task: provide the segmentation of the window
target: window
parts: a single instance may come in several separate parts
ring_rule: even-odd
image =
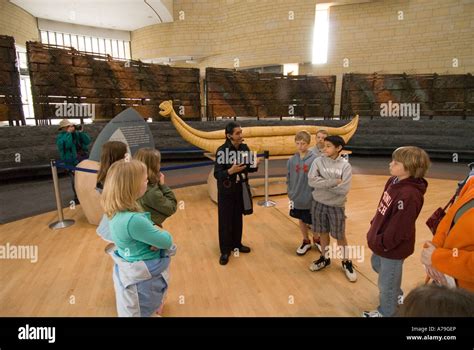
[[[47,43],[52,45],[56,45],[55,33],[51,32],[48,32],[48,39]]]
[[[20,89],[24,115],[26,124],[29,125],[34,125],[34,113],[30,81],[29,72],[27,68],[27,61],[26,48],[20,45],[16,45],[17,60],[19,64],[20,78]]]
[[[131,59],[131,53],[130,46],[130,42],[124,42],[125,52],[125,56],[127,59]]]
[[[241,71],[248,72],[261,73],[270,73],[281,74],[283,71],[283,66],[281,65],[273,65],[271,66],[265,66],[249,68],[243,68],[238,70]]]
[[[19,65],[20,73],[23,74],[27,74],[27,67],[28,69],[27,60],[26,51],[24,48],[17,45],[16,44],[17,56],[17,61]]]
[[[312,64],[323,64],[327,63],[328,44],[329,24],[329,4],[317,4],[316,7],[315,22],[313,36],[313,47]]]
[[[84,51],[92,53],[108,54],[115,58],[122,59],[131,59],[130,42],[126,41],[111,39],[95,37],[64,33],[45,31],[41,31],[41,42],[46,44],[66,46],[72,47],[80,51]]]
[[[118,48],[117,41],[115,40],[113,41],[112,42],[112,57],[118,57],[119,53],[118,52]]]
[[[63,38],[63,34],[61,33],[57,33],[56,37],[56,41],[57,45],[63,46],[64,44]]]
[[[44,31],[41,31],[41,41],[42,43],[46,43],[47,45],[48,41],[48,33]]]
[[[284,73],[282,73],[286,76],[291,75],[298,75],[299,71],[299,64],[297,63],[292,63],[288,64],[284,64]]]
[[[71,45],[71,36],[69,34],[65,34],[64,37],[64,46],[70,47]]]
[[[25,120],[27,125],[32,124],[27,121],[33,119],[34,119],[34,114],[32,97],[31,88],[30,77],[27,75],[21,75],[20,78],[20,84],[22,99],[23,109]]]
[[[85,43],[86,51],[88,52],[92,52],[92,41],[91,37],[84,37],[85,39]]]
[[[98,39],[98,43],[99,47],[98,51],[99,53],[103,53],[106,52],[105,47],[105,39]]]
[[[78,36],[78,44],[79,42],[78,50],[83,51],[85,51],[85,41],[83,36]]]
[[[124,44],[124,42],[122,41],[118,41],[119,57],[125,57]]]
[[[106,40],[105,45],[106,43],[106,48],[105,53],[111,55],[112,57],[112,47],[111,40]]]
[[[98,40],[100,39],[96,38],[93,38],[92,41],[92,51],[95,53],[99,53],[99,49]]]
[[[76,49],[78,49],[79,45],[78,36],[76,35],[72,35],[71,38],[71,46]]]

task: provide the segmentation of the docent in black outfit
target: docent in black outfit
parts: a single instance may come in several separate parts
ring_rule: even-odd
[[[219,243],[221,255],[219,261],[221,265],[226,265],[233,250],[237,249],[242,253],[249,253],[251,249],[242,244],[243,215],[247,215],[253,213],[252,204],[252,200],[248,183],[248,173],[258,171],[258,161],[255,153],[251,152],[246,144],[243,143],[242,130],[239,124],[230,121],[225,127],[226,142],[217,149],[214,171],[214,176],[217,180],[218,198],[218,219]]]

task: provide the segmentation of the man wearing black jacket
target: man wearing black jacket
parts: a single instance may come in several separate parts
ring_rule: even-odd
[[[226,140],[224,144],[217,149],[214,171],[214,176],[217,180],[218,196],[218,218],[219,240],[221,255],[219,261],[221,265],[226,265],[232,250],[237,249],[242,253],[250,253],[250,248],[242,244],[242,215],[252,214],[252,200],[250,194],[248,183],[248,173],[257,171],[258,162],[255,154],[250,151],[247,145],[243,143],[242,130],[239,124],[231,122],[226,125],[225,132]]]

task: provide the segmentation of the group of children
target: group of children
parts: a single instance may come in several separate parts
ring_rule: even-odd
[[[106,249],[115,261],[113,276],[119,316],[149,316],[161,311],[167,287],[169,258],[173,253],[172,236],[162,228],[163,221],[176,211],[176,198],[170,188],[165,185],[164,176],[160,171],[160,153],[155,149],[148,148],[140,149],[131,160],[124,143],[109,140],[102,148],[100,169],[98,175],[97,190],[102,192],[101,200],[105,213],[97,232],[105,239],[114,243]],[[343,253],[342,268],[349,281],[356,282],[357,275],[350,258],[345,229],[345,205],[351,184],[352,172],[350,163],[340,155],[345,143],[341,136],[329,136],[323,129],[316,133],[317,145],[310,149],[311,135],[305,131],[298,132],[295,137],[297,153],[288,160],[288,194],[290,201],[290,216],[298,219],[303,241],[296,251],[297,255],[305,255],[312,247],[308,231],[312,231],[313,244],[322,253],[309,267],[311,271],[320,271],[331,264],[330,235],[336,240]],[[373,253],[371,259],[372,266],[379,276],[378,280],[380,304],[377,310],[363,313],[367,317],[394,316],[402,295],[401,284],[403,261],[413,253],[415,241],[415,222],[423,204],[423,196],[428,185],[424,177],[430,163],[427,153],[416,147],[401,147],[393,152],[390,168],[391,175],[386,184],[367,236],[369,246]]]
[[[96,232],[105,240],[111,242],[106,249],[115,262],[113,274],[118,316],[150,316],[161,313],[163,302],[168,286],[170,257],[175,254],[176,248],[169,232],[163,229],[163,222],[177,211],[177,199],[165,182],[165,176],[160,172],[161,154],[154,148],[139,149],[132,159],[127,145],[117,141],[109,141],[102,146],[96,189],[101,195],[101,202],[105,213]],[[425,151],[417,147],[407,146],[394,150],[389,168],[391,177],[387,180],[367,235],[367,244],[372,251],[371,266],[378,275],[379,305],[376,310],[363,312],[364,317],[388,317],[396,315],[425,316],[433,314],[431,305],[421,306],[416,302],[426,296],[426,303],[442,298],[467,298],[462,291],[451,296],[445,289],[427,286],[413,290],[404,303],[401,285],[404,260],[414,253],[415,237],[415,223],[423,205],[424,197],[428,184],[424,177],[430,165],[430,159]],[[298,219],[303,241],[296,251],[299,256],[304,255],[315,246],[322,254],[308,267],[312,271],[318,271],[329,266],[335,255],[329,244],[331,235],[342,252],[342,269],[349,281],[356,282],[357,275],[351,260],[349,247],[345,232],[345,206],[352,179],[351,164],[340,154],[346,144],[341,136],[329,136],[325,129],[316,133],[316,145],[310,149],[311,134],[302,130],[295,135],[296,153],[288,161],[287,181],[290,204],[290,216]],[[457,278],[462,288],[474,291],[468,265],[471,254],[468,246],[471,238],[464,239],[460,248],[463,259],[450,257],[452,243],[446,244],[446,237],[453,228],[453,223],[472,214],[474,181],[471,179],[460,193],[465,196],[453,205],[439,226],[432,244],[425,245],[422,255],[422,262],[427,268],[428,275],[434,280],[441,274],[433,266],[451,274]],[[86,158],[90,137],[67,120],[61,120],[56,143],[62,160],[68,165],[76,165],[82,158]],[[472,221],[470,217],[455,227],[457,237],[466,236]],[[473,302],[460,303],[458,314],[472,315]],[[450,315],[450,310],[441,308],[445,315]]]
[[[311,134],[306,131],[300,131],[295,135],[296,154],[289,159],[287,176],[288,194],[290,201],[290,216],[298,219],[303,241],[296,251],[297,255],[303,255],[313,247],[308,232],[312,228],[313,242],[320,252],[320,257],[309,266],[311,271],[318,271],[330,265],[331,257],[330,236],[337,240],[337,245],[343,252],[342,268],[349,281],[353,282],[357,281],[357,275],[349,255],[350,251],[345,232],[345,205],[351,184],[352,170],[350,163],[340,155],[346,143],[341,136],[328,136],[327,131],[321,130],[316,133],[316,146],[310,149]],[[413,253],[415,242],[415,223],[423,205],[423,199],[428,184],[424,177],[430,165],[429,157],[425,151],[417,147],[408,146],[396,149],[392,155],[392,161],[389,166],[391,177],[388,179],[367,235],[368,244],[373,253],[371,259],[372,268],[378,273],[379,303],[377,310],[364,312],[363,317],[389,317],[394,315],[398,305],[403,299],[401,287],[402,270],[404,260]]]
[[[168,267],[175,250],[171,235],[162,228],[163,222],[176,211],[177,203],[175,195],[165,183],[164,175],[160,171],[161,156],[158,150],[150,148],[140,149],[131,160],[126,144],[116,141],[109,141],[103,145],[96,189],[101,193],[101,202],[105,212],[97,231],[102,238],[113,243],[106,249],[115,261],[113,276],[119,316],[149,316],[161,311],[168,284]],[[325,130],[316,132],[316,145],[310,149],[311,134],[306,131],[300,131],[295,135],[296,154],[289,159],[287,178],[290,207],[289,215],[299,220],[302,242],[295,252],[299,255],[304,255],[313,247],[309,233],[311,230],[314,246],[322,253],[309,267],[311,271],[318,271],[331,265],[330,235],[336,240],[343,253],[342,268],[349,281],[356,282],[357,275],[349,255],[348,243],[345,232],[345,205],[351,185],[352,173],[351,164],[340,154],[346,144],[341,136],[329,136]],[[371,259],[372,268],[378,273],[379,303],[377,310],[364,312],[364,317],[394,316],[403,295],[401,285],[403,261],[414,252],[415,236],[415,222],[423,205],[423,196],[426,191],[427,183],[424,177],[430,163],[428,155],[420,148],[410,146],[398,148],[393,153],[389,169],[391,175],[386,184],[367,234],[368,245],[373,253]],[[67,137],[70,131],[63,131]]]

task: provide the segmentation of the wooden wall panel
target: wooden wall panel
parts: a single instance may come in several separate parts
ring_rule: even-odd
[[[20,74],[18,68],[14,38],[10,36],[4,36],[0,35],[0,121],[9,121],[9,125],[18,125],[22,124],[25,125],[25,121],[23,111],[23,107],[21,98],[20,79]]]
[[[104,55],[83,53],[72,48],[52,46],[34,42],[27,42],[27,51],[32,87],[35,115],[38,120],[47,121],[56,117],[56,103],[87,103],[95,105],[95,119],[111,119],[123,110],[129,107],[133,107],[146,118],[153,118],[157,120],[165,120],[159,114],[159,104],[165,100],[174,100],[175,110],[184,105],[184,112],[183,119],[200,120],[201,116],[200,88],[199,83],[199,70],[192,68],[177,68],[153,64],[148,64],[138,61],[127,61],[113,60],[110,56]],[[79,115],[73,117],[85,117]]]
[[[349,115],[358,114],[362,116],[380,116],[380,104],[389,102],[396,103],[420,103],[420,116],[434,117],[439,116],[456,116],[469,117],[474,116],[474,78],[471,74],[459,75],[448,75],[426,74],[413,75],[401,74],[389,74],[383,75],[375,74],[344,74],[341,98],[341,115]]]
[[[207,116],[210,121],[218,117],[233,117],[237,116],[256,117],[283,117],[292,116],[333,118],[336,76],[285,76],[278,74],[244,72],[228,69],[206,68],[206,77]]]

